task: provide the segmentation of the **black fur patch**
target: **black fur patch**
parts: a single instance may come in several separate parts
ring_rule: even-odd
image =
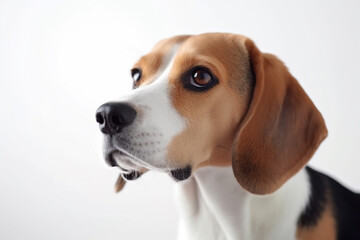
[[[178,181],[182,181],[190,177],[191,175],[191,173],[192,169],[190,165],[186,166],[185,168],[172,170],[171,171],[170,173],[173,178]]]
[[[309,167],[305,167],[309,177],[311,188],[311,192],[309,201],[305,209],[301,215],[298,221],[299,226],[304,227],[311,227],[316,225],[322,214],[326,205],[327,183],[323,176],[319,174],[315,171]]]
[[[332,197],[332,203],[335,217],[337,224],[337,238],[343,240],[343,239],[350,240],[360,240],[360,195],[353,192],[347,189],[340,184],[336,181],[328,177],[329,185]]]
[[[333,179],[321,173],[316,171],[309,167],[305,167],[309,176],[311,187],[311,195],[308,204],[299,219],[298,223],[299,227],[315,227],[323,212],[326,204],[330,201],[336,224],[337,239],[342,240],[360,240],[360,195],[353,192],[347,189]]]

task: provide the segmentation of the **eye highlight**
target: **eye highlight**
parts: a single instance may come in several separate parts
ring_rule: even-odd
[[[131,75],[135,84],[137,82],[141,79],[142,74],[141,69],[137,68],[135,68],[131,70]]]
[[[214,86],[219,83],[218,79],[217,78],[208,68],[201,66],[197,66],[192,68],[183,74],[181,78],[183,83],[184,88],[194,91],[198,92],[205,91],[210,89]]]

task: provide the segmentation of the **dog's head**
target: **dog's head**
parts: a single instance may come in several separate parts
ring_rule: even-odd
[[[241,35],[212,33],[193,36],[178,36],[159,42],[150,53],[142,57],[134,66],[131,72],[135,88],[127,95],[98,107],[96,118],[104,135],[104,152],[106,161],[111,165],[120,167],[124,178],[133,179],[148,170],[157,170],[167,172],[177,180],[187,179],[198,168],[209,165],[218,166],[232,166],[235,177],[241,186],[252,193],[265,194],[273,192],[305,165],[327,134],[326,126],[321,115],[294,77],[288,71],[284,64],[273,55],[261,53],[251,40]],[[118,185],[122,186],[123,182],[121,177]]]

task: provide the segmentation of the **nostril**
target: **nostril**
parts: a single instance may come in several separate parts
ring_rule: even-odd
[[[99,124],[103,124],[105,122],[104,118],[101,113],[97,113],[96,116],[96,120]]]
[[[120,126],[122,123],[121,118],[119,116],[115,115],[111,116],[111,120],[110,118],[112,124],[115,126]]]

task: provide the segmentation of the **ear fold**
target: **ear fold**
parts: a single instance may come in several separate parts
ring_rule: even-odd
[[[261,53],[252,41],[248,39],[244,42],[248,51],[255,80],[255,85],[251,102],[249,109],[240,127],[233,146],[232,166],[236,178],[240,185],[251,193],[260,194],[267,194],[275,191],[306,164],[328,133],[322,116],[296,80],[288,71],[284,64],[273,55]]]

